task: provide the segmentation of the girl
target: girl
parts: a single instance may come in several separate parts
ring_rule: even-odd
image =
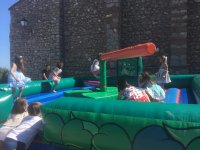
[[[138,82],[140,87],[144,89],[145,89],[145,90],[151,101],[155,101],[158,102],[164,99],[165,97],[165,93],[163,89],[161,87],[151,80],[151,78],[148,72],[144,72],[143,74],[142,72],[139,78],[139,81]]]
[[[137,88],[128,84],[124,79],[120,78],[119,80],[118,78],[117,85],[119,91],[118,98],[119,99],[124,99],[137,101],[146,102],[150,102],[150,100],[148,96],[145,92],[146,91]]]
[[[100,66],[99,68],[99,63],[98,59],[95,59],[92,64],[90,68],[91,73],[95,76],[93,77],[96,77],[97,78],[99,74]]]
[[[26,99],[19,99],[14,102],[14,105],[12,109],[11,114],[7,120],[2,126],[0,129],[0,150],[2,150],[2,144],[5,139],[6,136],[9,132],[12,129],[17,126],[21,123],[22,119],[28,115],[27,110],[27,103]]]
[[[159,57],[159,62],[160,60],[161,65],[158,72],[154,75],[156,75],[156,83],[158,84],[163,88],[164,88],[164,84],[166,83],[170,83],[171,81],[169,75],[167,60],[167,56],[162,55],[162,56]]]
[[[18,97],[20,98],[22,96],[23,88],[24,88],[26,83],[31,81],[31,79],[27,77],[25,77],[23,73],[24,71],[24,66],[23,57],[21,56],[16,56],[15,59],[15,63],[13,63],[11,69],[10,68],[10,73],[8,77],[8,83],[10,88],[12,88],[12,93],[14,98],[16,98],[16,88],[19,88],[19,92]]]
[[[3,146],[4,150],[15,150],[13,149],[22,150],[26,150],[29,146],[33,140],[36,135],[43,129],[43,124],[42,119],[40,116],[40,108],[41,104],[38,102],[34,102],[28,106],[28,112],[29,116],[26,116],[18,126],[10,131],[6,137],[5,141]]]
[[[49,80],[53,80],[55,84],[54,85],[52,89],[52,92],[56,93],[56,90],[55,90],[57,86],[60,81],[61,77],[58,75],[62,72],[62,68],[64,64],[62,62],[58,62],[60,63],[57,63],[57,67],[55,67],[52,71],[49,76]]]

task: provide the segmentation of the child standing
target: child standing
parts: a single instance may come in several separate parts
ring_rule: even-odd
[[[26,150],[29,146],[33,140],[34,138],[43,128],[42,118],[40,116],[40,108],[41,104],[38,102],[34,102],[28,106],[28,110],[29,116],[26,116],[22,121],[20,125],[10,131],[6,137],[5,141],[3,146],[4,150],[15,150],[13,149],[22,150]]]
[[[145,89],[146,92],[152,102],[158,102],[164,99],[165,97],[165,93],[164,91],[159,85],[152,81],[152,80],[148,72],[143,72],[145,73],[141,73],[141,75],[140,75],[138,83],[141,88]]]
[[[18,97],[20,98],[22,96],[23,88],[24,88],[26,83],[31,81],[31,79],[27,77],[25,77],[23,73],[24,71],[24,66],[23,57],[21,56],[16,56],[15,59],[15,63],[13,63],[11,69],[10,68],[10,73],[8,77],[8,84],[11,89],[12,87],[12,92],[14,99],[16,96],[16,88],[19,88],[19,92]]]
[[[2,150],[2,144],[10,130],[17,126],[21,123],[22,119],[28,115],[27,110],[27,103],[26,99],[21,99],[21,98],[17,100],[14,103],[14,105],[12,109],[11,114],[7,120],[2,126],[0,129],[0,150]]]
[[[145,92],[144,90],[136,88],[136,87],[129,85],[123,78],[119,78],[121,79],[118,79],[117,83],[118,91],[119,89],[118,99],[122,99],[122,98],[127,100],[131,100],[145,102],[150,102],[150,100],[148,96]]]
[[[156,75],[156,83],[158,84],[163,88],[164,88],[164,84],[166,83],[170,83],[171,81],[169,75],[167,60],[167,56],[162,55],[162,56],[159,57],[159,62],[160,60],[161,65],[158,72],[154,75]]]
[[[64,65],[62,62],[58,62],[60,63],[57,63],[57,65],[52,71],[49,76],[49,80],[53,80],[54,81],[54,85],[52,89],[52,92],[56,93],[56,90],[55,90],[57,86],[60,81],[61,77],[58,75],[62,73],[62,69]]]
[[[91,73],[95,76],[93,77],[98,77],[100,68],[99,65],[99,61],[96,59],[95,59],[92,64],[90,68]]]

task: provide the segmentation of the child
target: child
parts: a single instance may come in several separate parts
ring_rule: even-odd
[[[99,74],[100,69],[99,64],[99,60],[97,59],[95,59],[90,67],[90,70],[91,72],[94,76],[95,77],[97,78]]]
[[[11,114],[7,120],[2,126],[0,129],[0,150],[2,150],[2,144],[5,139],[6,135],[8,134],[10,130],[17,126],[21,123],[22,119],[28,115],[27,110],[27,103],[26,99],[25,99],[19,98],[21,99],[16,100],[12,109]]]
[[[118,91],[119,89],[118,99],[122,99],[123,96],[124,98],[124,99],[137,101],[146,102],[150,102],[150,100],[148,96],[145,92],[146,91],[137,88],[128,84],[123,78],[119,78],[121,79],[118,79],[117,83]]]
[[[31,79],[27,77],[24,76],[23,71],[24,73],[24,68],[23,57],[21,56],[16,56],[15,59],[15,63],[13,63],[11,68],[10,71],[10,75],[8,77],[8,83],[10,88],[12,88],[12,92],[14,99],[16,96],[16,88],[19,88],[19,92],[18,97],[20,98],[22,96],[23,88],[24,88],[26,83],[31,81]]]
[[[48,80],[49,74],[50,74],[51,66],[50,65],[46,65],[46,67],[43,71],[42,69],[42,79],[44,80]]]
[[[52,92],[56,93],[56,90],[55,90],[57,86],[60,81],[61,77],[58,75],[62,72],[62,68],[64,64],[62,62],[58,62],[60,63],[57,63],[57,67],[55,67],[52,71],[49,76],[49,80],[53,80],[55,84],[54,85],[52,89]]]
[[[20,125],[10,131],[6,137],[5,141],[3,146],[4,150],[15,150],[13,149],[22,150],[26,150],[29,146],[33,140],[34,138],[43,128],[42,118],[40,116],[40,108],[41,104],[38,102],[34,102],[28,106],[28,110],[29,116],[26,116],[22,121]]]
[[[153,82],[148,72],[145,72],[141,74],[139,78],[139,82],[138,82],[140,87],[145,89],[145,90],[149,97],[151,101],[155,101],[158,102],[164,99],[165,97],[165,93],[164,91],[160,86]]]
[[[159,58],[161,65],[158,72],[156,74],[156,80],[157,84],[158,84],[163,88],[164,88],[164,84],[166,83],[170,83],[171,81],[169,75],[167,60],[167,56],[162,55],[162,56],[159,57]]]

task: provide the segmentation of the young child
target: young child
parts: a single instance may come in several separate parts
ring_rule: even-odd
[[[156,75],[156,83],[158,84],[163,88],[164,88],[164,84],[166,83],[170,83],[171,81],[169,75],[167,60],[167,56],[162,55],[162,56],[159,57],[159,62],[160,60],[161,65],[158,72],[154,75]]]
[[[144,102],[150,102],[150,100],[148,96],[145,92],[144,90],[136,88],[136,87],[129,85],[123,78],[119,78],[121,79],[118,79],[117,83],[118,91],[119,89],[118,99],[122,99],[124,96],[124,99],[129,100],[139,101]]]
[[[10,68],[10,73],[8,77],[8,84],[11,89],[12,87],[12,92],[14,99],[16,96],[16,88],[19,88],[19,92],[18,97],[20,98],[22,96],[23,88],[24,88],[26,83],[31,81],[31,79],[27,77],[24,76],[23,71],[24,73],[24,68],[23,57],[21,56],[16,56],[15,59],[15,63],[13,63],[11,69]]]
[[[10,131],[6,137],[5,141],[3,146],[4,150],[15,150],[13,149],[22,150],[26,150],[29,146],[33,140],[36,135],[43,129],[43,124],[42,119],[40,116],[40,108],[41,104],[38,102],[34,102],[28,106],[28,110],[29,116],[26,116],[22,121],[20,125]]]
[[[58,62],[60,63],[57,63],[57,67],[55,67],[52,71],[49,76],[49,80],[53,80],[55,84],[54,85],[52,89],[52,92],[56,93],[56,90],[55,90],[57,86],[61,79],[62,78],[58,75],[62,73],[62,68],[64,64],[62,62]]]
[[[141,75],[140,75],[138,83],[141,88],[145,89],[145,90],[151,101],[156,102],[162,101],[165,97],[165,93],[164,91],[159,85],[152,81],[152,80],[148,72],[143,72],[145,73],[141,73]]]
[[[22,119],[28,115],[27,110],[27,103],[26,99],[23,99],[21,98],[17,100],[14,103],[14,105],[12,109],[11,114],[7,120],[2,126],[0,129],[0,150],[2,150],[2,146],[3,142],[4,141],[6,136],[9,132],[12,129],[17,126],[21,123]]]
[[[46,65],[46,68],[42,70],[42,79],[44,80],[48,80],[49,74],[50,74],[51,66],[50,65]]]
[[[93,75],[93,76],[97,78],[99,75],[100,68],[99,64],[99,60],[97,59],[95,59],[90,67],[90,70]]]

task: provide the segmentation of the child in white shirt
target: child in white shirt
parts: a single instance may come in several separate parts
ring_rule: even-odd
[[[16,100],[13,107],[10,115],[7,120],[2,126],[0,129],[0,150],[2,150],[3,141],[5,140],[6,136],[9,132],[12,129],[19,125],[25,116],[26,117],[28,115],[27,110],[27,105],[28,107],[26,99],[20,98],[17,100]]]
[[[22,121],[20,125],[10,131],[6,137],[5,141],[3,146],[4,150],[16,150],[14,149],[21,150],[26,150],[29,146],[35,137],[43,128],[43,124],[42,119],[40,116],[40,105],[42,105],[38,102],[33,102],[35,103],[30,104],[28,108],[28,110],[29,116],[25,117]]]

